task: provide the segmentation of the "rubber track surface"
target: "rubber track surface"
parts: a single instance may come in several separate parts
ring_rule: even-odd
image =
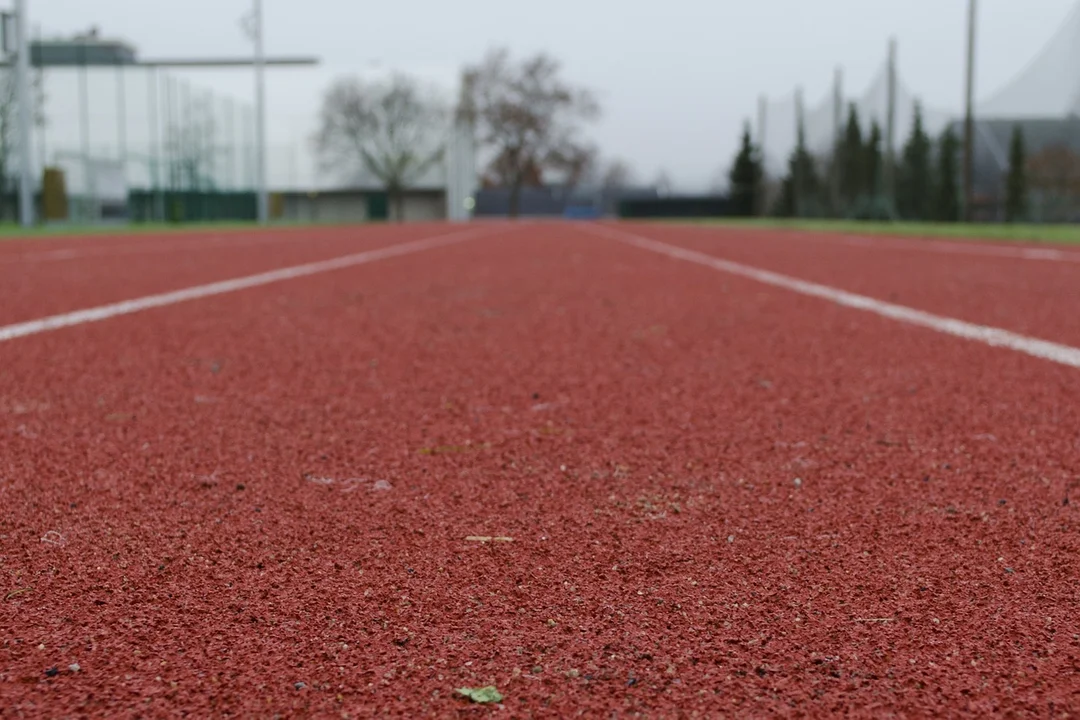
[[[12,323],[146,295],[262,272],[285,266],[317,261],[449,231],[445,226],[417,225],[406,228],[374,227],[359,235],[355,231],[336,228],[301,229],[287,228],[261,233],[238,232],[183,235],[172,234],[140,237],[65,239],[0,244],[0,287],[4,288],[0,306],[0,323]]]
[[[632,248],[561,224],[522,226],[452,246],[0,344],[0,717],[362,717],[1071,716],[1080,712],[1080,461],[1080,372],[909,326]],[[856,289],[871,276],[938,311],[993,322],[996,305],[953,287],[985,288],[992,262],[927,255],[906,259],[923,272],[886,274],[884,250],[807,251],[802,276]],[[778,270],[792,241],[652,227],[649,236]],[[1067,342],[1072,319],[1044,314],[1044,295],[1023,292],[1057,269],[1013,262],[1008,317]],[[176,261],[165,254],[128,278],[111,263],[86,265],[80,292],[91,293],[98,268],[107,282],[168,289]],[[252,272],[264,248],[253,245],[245,256],[192,254],[182,262],[213,264],[207,278]],[[501,708],[468,704],[454,688],[491,684],[506,695]],[[410,229],[336,236],[349,247],[416,237]],[[513,542],[474,542],[469,536],[509,536]],[[57,285],[56,307],[74,304]]]
[[[1080,306],[1080,250],[1036,247],[1036,251],[1062,257],[1065,261],[1023,259],[1003,255],[1006,251],[1023,249],[1007,245],[973,245],[914,240],[903,243],[892,240],[764,231],[750,234],[692,228],[666,227],[658,234],[646,227],[634,229],[640,234],[820,283],[968,321],[993,326],[1080,347],[1080,314],[1073,310]],[[860,240],[866,244],[860,247],[849,244]]]

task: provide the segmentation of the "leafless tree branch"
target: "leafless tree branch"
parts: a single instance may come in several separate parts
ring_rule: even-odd
[[[379,181],[386,189],[398,219],[402,219],[402,192],[417,181],[443,157],[446,126],[446,111],[435,92],[423,87],[411,77],[399,73],[386,82],[368,82],[355,77],[340,78],[325,93],[320,114],[320,124],[314,143],[323,168],[351,178],[366,172]]]
[[[521,189],[524,185],[541,182],[545,173],[559,174],[568,185],[578,184],[592,168],[596,150],[579,139],[581,125],[597,118],[600,113],[599,104],[589,91],[571,86],[561,78],[561,69],[558,61],[542,53],[515,63],[506,49],[494,49],[480,63],[465,70],[458,115],[475,123],[479,143],[491,154],[486,177],[511,189],[510,214],[517,215]]]

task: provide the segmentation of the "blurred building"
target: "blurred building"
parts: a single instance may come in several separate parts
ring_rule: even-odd
[[[289,222],[304,222],[328,224],[344,224],[384,220],[410,222],[439,221],[448,218],[446,188],[442,186],[411,188],[403,192],[401,206],[402,217],[398,218],[392,203],[386,192],[379,187],[361,187],[314,191],[300,190],[285,191],[274,193],[275,200],[272,204],[272,217]]]
[[[652,186],[621,188],[585,187],[572,188],[556,185],[522,187],[519,202],[519,217],[564,217],[582,219],[616,216],[620,202],[628,200],[656,199],[660,196],[658,190]],[[495,187],[477,190],[474,214],[478,217],[505,217],[510,214],[510,188]]]

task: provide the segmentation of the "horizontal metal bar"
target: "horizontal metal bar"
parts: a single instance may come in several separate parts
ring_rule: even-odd
[[[137,66],[152,67],[224,67],[251,66],[255,64],[253,58],[209,58],[205,59],[191,58],[182,58],[178,59],[140,60],[132,64]],[[265,65],[270,66],[314,66],[320,64],[320,59],[315,57],[270,57],[265,59]]]
[[[108,63],[95,62],[89,63],[74,62],[68,63],[34,63],[33,67],[56,68],[132,67],[155,68],[210,68],[251,67],[255,64],[253,59],[243,58],[208,58],[204,59],[192,58],[180,58],[178,59],[140,60],[134,62]],[[270,67],[308,67],[320,65],[320,59],[313,57],[279,57],[266,59],[265,64]],[[0,61],[0,67],[8,67],[12,64],[7,61]]]

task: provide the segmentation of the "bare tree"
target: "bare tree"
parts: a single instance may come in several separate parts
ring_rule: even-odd
[[[553,173],[562,176],[562,181],[571,186],[580,181],[592,160],[595,150],[578,139],[581,123],[595,119],[599,114],[599,105],[590,92],[567,84],[560,76],[560,64],[552,58],[542,53],[515,63],[506,49],[492,50],[478,65],[467,68],[464,73],[462,102],[459,111],[475,124],[480,144],[487,149],[492,158],[486,175],[497,178],[510,190],[510,216],[518,216],[521,190],[531,176]]]
[[[601,178],[601,184],[604,189],[624,189],[635,183],[635,173],[629,164],[620,159],[616,159],[609,162],[603,170]]]
[[[515,177],[519,178],[520,185],[533,187],[543,185],[543,170],[533,159],[529,158],[523,163],[519,164],[512,158],[511,153],[504,149],[489,162],[481,177],[481,184],[488,188],[505,188],[511,185]]]
[[[593,145],[575,145],[566,148],[561,152],[557,152],[551,157],[550,164],[552,172],[558,176],[559,181],[569,190],[585,183],[595,182],[599,166],[599,151]]]
[[[315,138],[315,146],[324,168],[353,178],[366,172],[378,180],[386,190],[397,221],[404,219],[404,191],[420,179],[443,155],[447,125],[446,111],[434,91],[423,87],[414,79],[398,73],[387,82],[369,82],[353,77],[340,78],[326,92],[320,114],[320,126]]]

